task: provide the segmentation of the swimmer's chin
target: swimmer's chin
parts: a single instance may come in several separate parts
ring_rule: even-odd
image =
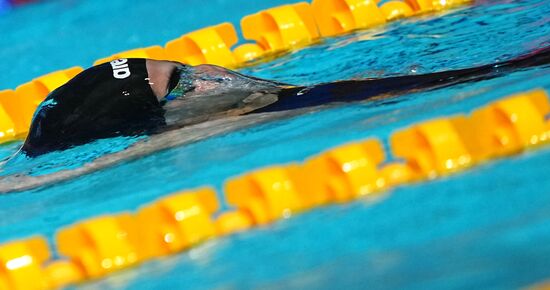
[[[280,91],[291,86],[287,84],[246,76],[231,70],[222,67],[211,65],[200,65],[192,68],[191,75],[186,76],[191,78],[194,89],[186,93],[182,96],[168,102],[164,105],[166,122],[169,125],[177,124],[178,126],[204,121],[222,116],[235,115],[241,115],[276,102]]]

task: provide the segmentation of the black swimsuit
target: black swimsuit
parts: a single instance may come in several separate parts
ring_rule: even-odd
[[[460,83],[494,78],[511,71],[531,67],[550,64],[550,46],[515,59],[498,63],[471,68],[418,75],[412,75],[374,79],[344,81],[322,84],[310,87],[297,87],[283,90],[279,95],[279,100],[272,104],[254,111],[251,113],[281,111],[323,105],[332,103],[360,101],[383,95],[396,95],[414,91],[453,85]]]

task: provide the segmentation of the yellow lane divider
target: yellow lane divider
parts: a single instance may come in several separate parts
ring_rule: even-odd
[[[311,4],[306,2],[284,5],[268,9],[243,17],[240,24],[244,38],[250,42],[233,47],[240,41],[232,23],[224,23],[190,32],[176,39],[167,42],[165,46],[153,46],[125,51],[94,61],[95,65],[121,58],[148,58],[160,60],[172,60],[193,65],[209,63],[234,68],[273,53],[288,50],[310,44],[322,37],[333,36],[379,25],[401,18],[443,9],[470,2],[466,0],[421,0],[391,1],[379,6],[379,0],[313,0]],[[12,90],[0,90],[0,143],[26,138],[34,111],[49,93],[65,83],[82,70],[79,66],[68,69],[57,71],[37,78]]]
[[[217,194],[209,187],[172,194],[145,205],[135,211],[89,218],[57,230],[54,251],[58,259],[54,260],[44,237],[33,237],[0,245],[0,289],[52,289],[99,278],[119,270],[135,266],[143,262],[184,251],[206,240],[266,225],[316,207],[337,203],[348,202],[367,196],[374,196],[395,186],[448,175],[492,159],[521,152],[548,142],[550,131],[550,105],[547,93],[540,88],[498,100],[474,111],[470,114],[439,118],[422,122],[394,132],[389,141],[392,154],[401,161],[388,162],[381,142],[375,138],[345,144],[328,150],[299,163],[272,166],[252,171],[228,180],[224,187],[224,196],[231,209],[221,212]]]
[[[237,34],[232,24],[228,23],[224,23],[219,25],[206,28],[189,33],[177,39],[168,42],[165,47],[168,57],[173,60],[192,65],[197,65],[207,63],[211,63],[233,68],[237,63],[230,49],[234,45],[238,42]]]
[[[380,8],[387,21],[391,21],[412,16],[414,13],[412,7],[405,2],[394,0],[396,1],[390,1],[383,4]]]
[[[139,238],[139,255],[141,259],[147,259],[162,256],[179,252],[207,239],[217,236],[216,227],[211,215],[219,210],[219,203],[215,192],[209,188],[204,188],[183,194],[178,194],[162,198],[153,204],[140,208],[135,216],[137,224],[141,225],[136,237]]]
[[[321,0],[313,0],[312,7],[317,25],[322,36],[327,37],[338,35],[359,29],[364,29],[383,24],[386,22],[386,18],[377,5],[378,1],[372,0],[347,0],[343,1]]]
[[[276,51],[289,49],[299,44],[305,43],[309,44],[316,40],[319,36],[318,30],[309,4],[305,2],[301,2],[296,4],[285,5],[265,10],[258,13],[246,16],[241,21],[241,27],[243,32],[244,38],[255,42],[266,51]]]
[[[474,160],[471,155],[471,151],[467,145],[476,136],[466,136],[470,127],[465,124],[467,120],[465,116],[457,116],[450,118],[441,118],[419,124],[407,129],[397,132],[391,136],[390,141],[393,155],[406,161],[412,171],[412,175],[418,178],[422,178],[451,173],[471,166]]]

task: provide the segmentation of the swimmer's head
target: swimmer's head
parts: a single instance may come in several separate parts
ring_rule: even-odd
[[[154,130],[159,127],[165,125],[164,112],[151,86],[145,59],[121,59],[92,67],[82,72],[65,84],[50,93],[37,109],[30,128],[29,134],[22,149],[29,155],[37,155],[56,150],[65,149],[72,146],[86,143],[92,140],[123,135],[135,135]]]
[[[247,76],[225,68],[213,65],[207,65],[189,66],[174,62],[164,61],[147,60],[147,67],[153,90],[166,111],[166,123],[171,124],[184,124],[210,118],[222,114],[241,114],[267,105],[277,100],[276,95],[280,90],[288,85]]]
[[[281,84],[245,76],[227,69],[211,65],[190,66],[175,62],[144,59],[120,59],[86,69],[64,85],[53,91],[39,107],[34,116],[28,136],[22,149],[30,155],[37,155],[55,150],[63,149],[97,139],[123,135],[136,135],[155,131],[167,125],[181,126],[207,120],[223,114],[242,114],[275,101],[277,92],[284,86]]]
[[[231,70],[221,67],[213,65],[205,65],[191,66],[171,61],[161,61],[148,59],[146,63],[151,86],[160,101],[167,100],[181,99],[187,96],[210,95],[216,95],[220,96],[224,93],[240,90],[260,90],[263,88],[284,87],[288,85],[243,75]]]

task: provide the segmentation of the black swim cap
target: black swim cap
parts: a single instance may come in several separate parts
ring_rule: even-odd
[[[83,144],[95,139],[126,135],[136,135],[146,133],[165,125],[164,110],[152,90],[149,81],[145,59],[119,59],[109,63],[105,63],[85,70],[64,85],[50,93],[43,103],[38,108],[33,119],[29,134],[22,149],[30,156],[38,155],[51,151],[64,149],[77,145]]]

